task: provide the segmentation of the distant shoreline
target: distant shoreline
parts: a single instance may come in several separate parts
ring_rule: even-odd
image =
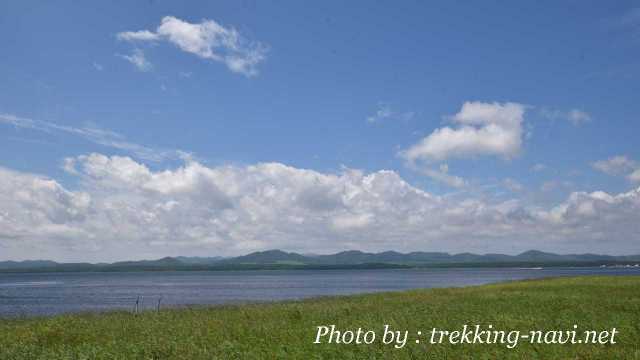
[[[197,271],[243,271],[286,270],[362,270],[385,269],[442,269],[465,268],[508,268],[523,269],[562,268],[595,268],[599,267],[614,268],[640,268],[640,263],[632,261],[617,261],[613,262],[509,262],[457,263],[411,264],[377,263],[349,264],[338,264],[334,265],[324,264],[305,264],[301,265],[287,264],[230,264],[205,266],[201,265],[167,266],[142,266],[92,265],[85,265],[61,264],[56,266],[32,268],[0,269],[0,274],[5,273],[70,273],[93,272],[142,272]]]
[[[236,270],[304,270],[422,268],[482,268],[493,267],[497,268],[514,267],[530,268],[539,267],[588,267],[611,266],[640,266],[640,255],[617,256],[593,254],[569,254],[563,255],[533,250],[526,251],[517,255],[460,253],[452,254],[441,252],[417,252],[403,253],[392,251],[371,253],[354,250],[324,255],[307,255],[279,250],[269,250],[256,252],[241,256],[225,258],[217,256],[211,257],[187,257],[183,256],[167,257],[155,260],[122,261],[111,263],[60,263],[48,260],[0,261],[0,272],[89,272],[98,271],[103,272],[126,271],[213,271]]]

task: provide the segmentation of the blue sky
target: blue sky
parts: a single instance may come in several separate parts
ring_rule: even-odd
[[[108,259],[185,254],[233,254],[268,248],[321,252],[356,248],[368,250],[518,251],[530,248],[566,252],[596,251],[614,253],[638,252],[638,200],[601,200],[600,192],[626,199],[636,196],[640,178],[637,141],[640,85],[640,9],[635,2],[487,2],[480,4],[453,2],[223,2],[167,2],[39,3],[7,1],[0,4],[0,82],[0,166],[6,173],[1,190],[6,208],[1,219],[9,230],[0,237],[7,258],[23,258],[35,250],[59,259]],[[203,223],[174,223],[171,234],[139,235],[144,226],[137,221],[112,237],[100,235],[106,220],[125,216],[124,212],[109,213],[112,201],[138,194],[144,180],[122,172],[145,167],[149,179],[167,172],[179,177],[191,170],[210,180],[189,189],[194,195],[210,194],[230,181],[210,174],[225,168],[241,173],[266,163],[285,165],[303,178],[295,186],[270,179],[277,190],[299,201],[298,184],[313,194],[332,190],[314,188],[319,180],[308,180],[303,171],[365,186],[364,178],[392,172],[397,183],[372,197],[387,200],[373,207],[350,203],[346,192],[334,212],[309,212],[306,207],[279,216],[301,217],[305,226],[275,224],[246,209],[248,199],[224,192],[230,205],[219,213],[199,214]],[[587,219],[577,225],[567,212],[564,225],[537,223],[550,229],[542,243],[532,241],[542,236],[510,218],[503,225],[516,233],[472,226],[429,236],[426,222],[420,227],[390,221],[400,215],[393,206],[396,187],[405,185],[439,199],[441,208],[416,210],[423,218],[447,215],[461,204],[482,203],[468,215],[474,223],[483,218],[478,209],[492,209],[503,216],[504,204],[519,204],[509,214],[525,212],[540,222],[539,210],[548,214],[562,207],[581,209],[581,195],[591,204],[599,221]],[[90,200],[81,210],[59,202],[62,195],[33,190],[27,204],[15,199],[15,184],[30,184],[29,179],[48,179],[71,198],[86,194]],[[126,207],[175,203],[215,208],[217,203],[192,204],[163,187],[163,191]],[[275,170],[261,169],[266,172],[246,187],[248,192],[257,191]],[[117,173],[136,183],[125,186],[104,179]],[[126,254],[119,237],[128,237],[138,255]],[[49,205],[68,215],[87,210],[82,219],[51,214]],[[364,179],[347,181],[345,173],[359,171]],[[479,230],[483,241],[459,240]],[[600,235],[586,242],[577,228]],[[254,199],[250,202],[269,208],[271,199]],[[211,225],[229,215],[235,222]],[[396,228],[394,233],[380,232],[383,225]],[[355,225],[341,233],[334,225]],[[172,180],[172,184],[192,181],[190,177]],[[324,193],[313,201],[323,203],[329,195]],[[196,216],[186,210],[175,218]],[[251,214],[244,223],[238,214]]]

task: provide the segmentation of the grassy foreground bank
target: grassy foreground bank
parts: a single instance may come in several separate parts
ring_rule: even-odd
[[[82,314],[30,319],[0,320],[0,359],[561,359],[640,359],[640,277],[580,277],[527,281],[463,288],[422,290],[306,300],[298,302],[169,310],[135,316],[129,313]],[[507,330],[571,330],[576,323],[580,330],[607,330],[617,328],[616,344],[536,345],[521,341],[515,348],[509,349],[504,345],[477,344],[473,345],[429,344],[427,334],[433,327],[458,331],[464,324],[477,324]],[[314,344],[318,325],[335,324],[339,330],[374,330],[378,335],[372,345]],[[409,330],[408,340],[402,349],[380,343],[384,324],[390,325],[393,330]],[[422,331],[421,344],[416,343],[417,331]]]

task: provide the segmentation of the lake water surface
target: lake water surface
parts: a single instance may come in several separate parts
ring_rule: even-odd
[[[68,312],[101,311],[119,309],[132,310],[137,298],[142,298],[144,309],[155,309],[160,298],[162,306],[171,306],[271,301],[333,295],[340,295],[423,288],[468,286],[520,279],[562,276],[595,275],[640,275],[640,268],[566,268],[525,269],[505,268],[460,268],[456,269],[386,269],[364,270],[218,271],[79,273],[28,273],[0,274],[0,317],[50,315]]]

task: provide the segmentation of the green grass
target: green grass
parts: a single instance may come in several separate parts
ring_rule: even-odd
[[[475,287],[425,290],[313,299],[304,301],[269,304],[209,307],[169,310],[135,316],[124,312],[101,314],[79,314],[42,318],[7,320],[0,321],[0,359],[640,359],[640,277],[579,277],[515,282]],[[602,330],[618,328],[617,344],[599,345],[533,345],[521,342],[514,350],[502,345],[433,345],[415,342],[417,331],[427,332],[433,327],[455,330],[464,324],[492,325],[496,328],[508,330],[570,330],[575,323],[582,329]],[[317,325],[334,324],[340,329],[375,329],[379,337],[384,324],[410,331],[409,340],[403,349],[395,349],[378,341],[371,345],[313,344]]]

